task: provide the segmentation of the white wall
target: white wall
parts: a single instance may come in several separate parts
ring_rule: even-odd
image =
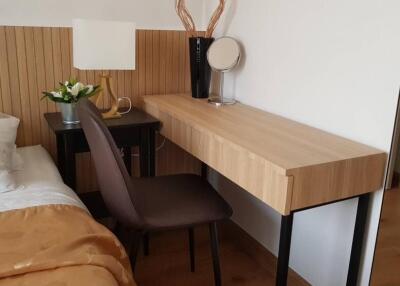
[[[400,79],[400,19],[398,15],[400,4],[399,0],[334,0],[298,0],[294,1],[280,0],[248,0],[244,1],[230,0],[231,6],[226,12],[228,19],[218,34],[225,33],[238,39],[244,47],[244,57],[240,67],[226,79],[225,90],[231,90],[240,101],[283,116],[389,151]],[[296,214],[290,263],[295,270],[314,285],[345,285],[357,202],[353,200]],[[234,207],[235,213],[234,220],[269,249],[277,254],[280,216],[254,198],[217,176],[215,183],[220,187],[221,191]],[[380,191],[374,195],[370,213],[371,217],[360,285],[368,285],[382,195]],[[216,6],[215,1],[209,0],[206,15]]]
[[[67,0],[0,0],[0,25],[41,26],[70,27],[72,18],[83,18],[107,20],[133,21],[137,23],[137,28],[152,29],[162,29],[167,30],[184,29],[180,21],[175,12],[175,0]],[[202,26],[203,7],[204,1],[188,1],[188,7],[191,11],[197,25]]]

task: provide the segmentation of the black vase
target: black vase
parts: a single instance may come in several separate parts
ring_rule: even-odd
[[[194,37],[189,38],[190,58],[191,81],[192,97],[195,98],[208,98],[209,94],[211,75],[211,69],[208,63],[207,58],[207,51],[209,47],[214,40],[214,38]]]

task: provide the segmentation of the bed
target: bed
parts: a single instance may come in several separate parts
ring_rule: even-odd
[[[123,247],[113,234],[106,228],[93,219],[86,208],[73,191],[63,184],[61,177],[51,158],[44,148],[40,146],[18,148],[18,153],[22,156],[24,163],[24,169],[13,173],[18,186],[16,190],[0,194],[0,286],[27,285],[57,285],[70,286],[74,285],[119,286],[136,285],[131,274],[129,259]]]

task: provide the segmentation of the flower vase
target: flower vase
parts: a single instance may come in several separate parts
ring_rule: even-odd
[[[214,38],[196,37],[189,38],[190,58],[191,83],[192,95],[193,98],[208,98],[209,94],[211,75],[211,69],[207,59],[207,51],[211,44],[214,40]]]
[[[62,118],[64,124],[79,124],[80,122],[78,116],[76,105],[76,103],[59,103],[61,102],[57,103],[59,107],[61,112]]]

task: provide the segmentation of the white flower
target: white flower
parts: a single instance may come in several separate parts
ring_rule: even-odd
[[[72,96],[76,97],[79,93],[81,90],[85,88],[83,84],[79,82],[77,83],[73,86],[71,87],[73,88],[67,88],[68,92],[70,92]]]
[[[50,93],[54,96],[52,97],[58,98],[62,98],[63,97],[61,93],[62,92],[57,92],[54,91]]]
[[[88,91],[87,89],[86,94],[90,94],[93,90],[94,89],[93,85],[88,85],[84,88],[88,88]]]
[[[65,81],[64,85],[67,86],[68,86],[69,82],[67,81]]]

